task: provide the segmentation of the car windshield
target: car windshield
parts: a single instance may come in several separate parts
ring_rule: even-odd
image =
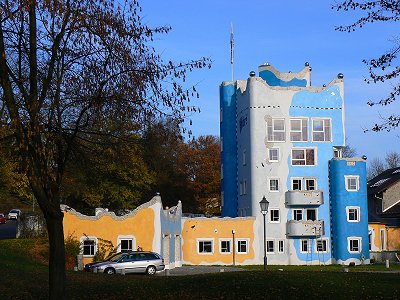
[[[10,213],[18,213],[18,211],[16,210],[11,210]]]
[[[119,253],[115,254],[108,258],[107,261],[111,261],[113,262],[117,261],[122,257],[124,256],[124,253]]]

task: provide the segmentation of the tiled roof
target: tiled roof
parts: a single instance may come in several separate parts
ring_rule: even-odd
[[[389,169],[388,169],[372,179],[367,182],[368,190],[368,194],[376,194],[381,192],[385,190],[390,186],[398,181],[400,181],[400,167]]]

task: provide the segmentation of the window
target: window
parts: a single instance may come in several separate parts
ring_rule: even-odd
[[[270,148],[268,151],[269,157],[269,161],[272,162],[278,162],[279,160],[279,148]]]
[[[245,166],[246,164],[246,150],[243,150],[242,157],[242,165]]]
[[[386,248],[386,230],[384,229],[380,229],[381,246],[381,248],[382,251],[388,250]]]
[[[278,253],[284,253],[284,240],[278,240]]]
[[[128,240],[123,239],[125,240],[121,240],[121,252],[126,252],[134,250],[132,248],[132,239],[126,239]]]
[[[231,253],[231,240],[220,240],[220,253],[223,253],[228,254],[226,253]]]
[[[290,141],[307,141],[308,139],[308,119],[291,119],[290,122]]]
[[[267,122],[267,140],[270,141],[281,141],[281,142],[285,141],[285,123],[284,119],[268,119]]]
[[[266,243],[266,252],[269,253],[274,253],[274,240],[267,240]]]
[[[301,221],[303,218],[303,210],[301,209],[294,209],[293,212],[293,219],[297,221]]]
[[[297,178],[292,178],[292,190],[302,190],[302,179],[300,178],[301,179]]]
[[[118,248],[118,252],[127,252],[135,250],[135,244],[134,237],[132,236],[118,236],[118,243],[117,241]]]
[[[198,240],[198,253],[201,254],[206,254],[213,253],[213,240]]]
[[[280,218],[279,209],[271,209],[269,210],[270,214],[270,222],[273,223],[278,223],[280,222]]]
[[[273,179],[269,179],[269,191],[271,192],[275,192],[279,191],[279,179],[275,178]]]
[[[315,178],[293,178],[291,179],[292,183],[292,190],[316,190],[317,188],[317,183]]]
[[[248,240],[237,240],[237,253],[241,253],[244,254],[248,252]]]
[[[304,179],[305,183],[306,190],[316,190],[316,179],[312,178],[306,178]]]
[[[345,182],[346,190],[349,191],[358,191],[359,189],[359,176],[345,176]]]
[[[310,253],[310,241],[307,239],[302,239],[301,241],[300,239],[301,247],[301,251],[299,252],[304,253]]]
[[[246,195],[247,191],[247,182],[248,181],[244,180],[240,182],[240,195]]]
[[[313,209],[315,208],[311,209],[307,209],[305,210],[306,212],[306,220],[316,221],[315,220],[317,219],[317,209]]]
[[[327,253],[328,251],[328,246],[327,248],[328,241],[325,239],[320,239],[316,241],[316,252],[323,253]]]
[[[220,173],[221,180],[225,177],[223,176],[224,174],[224,168],[222,162],[221,164]]]
[[[348,251],[351,253],[360,253],[361,251],[361,238],[357,237],[348,237]]]
[[[342,150],[343,149],[334,147],[333,150],[333,157],[336,158],[342,158]]]
[[[359,222],[360,220],[360,207],[346,207],[347,215],[347,221],[350,222]]]
[[[303,209],[294,209],[293,212],[293,220],[301,221],[302,220],[316,221],[317,219],[317,209],[315,208],[310,208],[308,209],[304,209],[304,211],[303,213]]]
[[[311,148],[309,149],[292,149],[292,165],[315,165],[315,149]]]
[[[313,141],[331,141],[331,120],[329,119],[313,119],[312,122],[313,124],[312,129],[312,133]]]
[[[96,254],[97,250],[97,239],[96,237],[84,236],[80,238],[81,246],[81,253],[85,256],[93,256]]]

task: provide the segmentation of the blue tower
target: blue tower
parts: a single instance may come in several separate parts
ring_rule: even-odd
[[[330,178],[331,214],[332,222],[331,226],[332,238],[332,250],[335,261],[339,264],[348,264],[352,262],[356,264],[363,263],[369,263],[368,221],[368,207],[366,177],[366,162],[361,159],[351,158],[353,159],[332,159],[330,162],[330,168],[329,172]]]

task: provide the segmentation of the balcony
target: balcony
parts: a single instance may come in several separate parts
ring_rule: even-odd
[[[306,220],[299,221],[293,220],[289,220],[287,223],[287,236],[290,237],[315,236],[314,237],[323,235],[324,233],[324,221],[322,220],[310,221],[312,220]]]
[[[315,205],[320,205],[324,203],[323,198],[323,192],[318,190],[290,190],[285,193],[285,202],[286,206],[294,206]]]

